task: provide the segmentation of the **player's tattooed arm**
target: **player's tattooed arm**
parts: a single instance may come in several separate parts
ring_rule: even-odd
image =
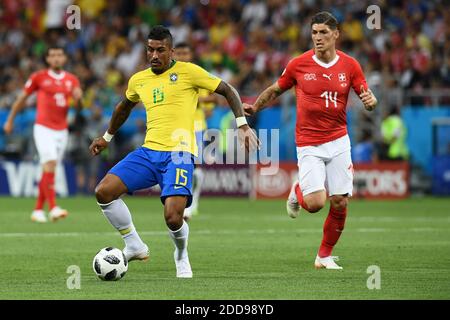
[[[107,133],[112,137],[122,125],[128,118],[132,109],[138,102],[132,102],[126,98],[120,102],[116,105],[115,109],[112,115]],[[94,139],[89,148],[92,155],[97,155],[108,146],[108,141],[105,140],[105,136],[99,137]]]
[[[270,86],[261,93],[258,97],[256,101],[253,105],[245,104],[244,105],[245,115],[249,116],[253,115],[258,112],[265,108],[267,104],[280,96],[284,91],[279,86],[277,82],[276,82]]]
[[[279,87],[278,83],[275,83],[269,87],[262,92],[259,96],[254,104],[258,111],[264,108],[268,102],[270,102],[279,97],[284,91]]]
[[[239,95],[236,89],[232,86],[224,81],[221,81],[221,82],[215,91],[217,93],[225,97],[228,103],[236,118],[244,116],[244,112],[242,107],[242,103]]]
[[[235,88],[229,84],[223,81],[221,81],[215,92],[224,96],[227,100],[236,118],[244,117],[244,112],[242,103],[239,94]],[[253,151],[259,148],[260,142],[256,135],[247,123],[246,123],[239,126],[238,131],[238,137],[242,147],[248,152]]]
[[[108,130],[107,130],[109,134],[114,135],[123,124],[128,118],[131,112],[131,111],[137,103],[138,102],[132,102],[126,98],[117,104],[115,108],[110,121]]]

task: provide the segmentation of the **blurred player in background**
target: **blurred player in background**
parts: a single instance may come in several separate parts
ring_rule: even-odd
[[[79,110],[81,105],[82,92],[78,78],[74,75],[62,69],[67,59],[63,48],[51,45],[46,52],[46,62],[50,68],[33,73],[26,82],[23,90],[14,103],[3,128],[6,134],[12,133],[14,126],[14,120],[16,116],[24,107],[27,99],[33,92],[37,91],[37,106],[36,119],[33,130],[33,135],[43,172],[39,185],[39,191],[37,201],[31,216],[32,221],[43,223],[48,221],[44,209],[44,204],[47,200],[50,220],[55,221],[68,215],[68,211],[57,206],[56,202],[55,181],[55,172],[58,162],[62,160],[68,139],[68,131],[67,114],[71,97]]]
[[[206,89],[199,88],[198,93],[198,104],[194,116],[194,128],[197,145],[199,148],[199,155],[196,159],[195,167],[193,175],[193,185],[192,202],[191,206],[185,209],[184,214],[184,219],[187,221],[194,215],[198,214],[198,210],[199,202],[204,175],[202,168],[200,166],[203,160],[202,152],[204,143],[203,137],[207,127],[206,119],[210,116],[217,100],[216,96]],[[175,45],[174,50],[174,59],[183,62],[193,62],[194,56],[192,48],[187,43],[183,42]]]
[[[109,126],[103,137],[95,138],[90,147],[91,154],[97,155],[108,146],[109,141],[126,120],[135,105],[142,100],[147,112],[147,132],[143,146],[130,153],[110,170],[96,188],[96,196],[98,203],[107,219],[121,234],[125,243],[124,254],[128,260],[146,260],[149,256],[149,248],[140,238],[133,224],[131,214],[124,201],[120,198],[123,194],[150,187],[159,184],[161,188],[161,201],[164,206],[164,215],[169,234],[175,246],[174,257],[177,278],[189,278],[193,276],[187,250],[189,231],[189,226],[183,219],[184,210],[192,204],[192,179],[194,167],[194,156],[198,155],[194,132],[194,116],[198,102],[198,89],[203,88],[223,95],[227,100],[236,117],[238,133],[247,151],[256,149],[259,142],[256,136],[247,124],[239,95],[233,87],[194,64],[173,60],[173,42],[171,32],[163,26],[155,26],[150,31],[147,43],[147,57],[151,67],[135,74],[129,80],[126,96],[116,107],[111,118]]]
[[[253,105],[243,104],[247,115],[252,115],[263,109],[266,104],[279,96],[288,89],[295,87],[297,106],[296,140],[299,171],[299,181],[293,184],[287,203],[288,214],[293,218],[297,217],[301,208],[314,214],[324,207],[327,197],[326,188],[330,197],[330,210],[323,228],[323,239],[315,260],[315,268],[342,269],[331,254],[344,228],[347,212],[348,198],[352,195],[353,181],[353,168],[350,151],[350,140],[347,133],[346,112],[347,99],[351,87],[358,94],[366,109],[370,111],[376,107],[377,100],[368,87],[360,65],[356,60],[335,48],[336,42],[339,36],[338,23],[335,17],[327,12],[320,12],[313,17],[311,23],[311,32],[314,48],[291,60],[288,64],[278,81],[261,93]]]

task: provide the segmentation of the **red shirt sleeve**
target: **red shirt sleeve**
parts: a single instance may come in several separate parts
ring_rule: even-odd
[[[353,63],[352,80],[351,84],[353,89],[356,93],[358,95],[360,95],[361,91],[361,86],[363,86],[365,91],[369,88],[368,87],[364,74],[360,65],[357,61],[353,59]]]
[[[282,74],[278,80],[278,84],[280,88],[284,91],[289,89],[295,85],[296,81],[293,70],[294,68],[294,62],[291,60],[286,67]]]
[[[24,91],[29,95],[39,88],[38,77],[38,73],[33,73],[28,79],[25,84],[24,87]]]

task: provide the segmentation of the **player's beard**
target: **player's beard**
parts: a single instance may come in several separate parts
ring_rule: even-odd
[[[163,62],[157,61],[161,64],[157,66],[151,66],[151,68],[152,72],[156,74],[160,74],[162,73],[167,69],[163,66],[165,65],[162,63]]]
[[[62,72],[63,69],[62,66],[58,66],[54,67],[51,67],[50,69],[55,72],[58,73]]]
[[[154,68],[152,67],[151,69],[154,74],[160,74],[164,72],[165,71],[162,67],[158,68]]]

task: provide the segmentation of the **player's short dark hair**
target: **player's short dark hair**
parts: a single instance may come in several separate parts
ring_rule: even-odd
[[[171,33],[169,29],[161,25],[157,25],[152,27],[148,35],[148,39],[156,40],[160,40],[161,41],[167,38],[171,47],[173,43],[173,38]]]
[[[186,42],[181,42],[177,43],[174,47],[176,49],[187,48],[191,50],[192,50],[192,47]]]
[[[62,50],[64,54],[66,53],[65,48],[63,46],[57,45],[49,45],[47,48],[45,56],[47,57],[49,54],[51,49],[52,50]]]
[[[318,13],[313,16],[311,22],[311,26],[314,24],[325,24],[329,26],[331,30],[336,30],[338,27],[338,22],[336,18],[330,13],[326,11],[323,11]]]

